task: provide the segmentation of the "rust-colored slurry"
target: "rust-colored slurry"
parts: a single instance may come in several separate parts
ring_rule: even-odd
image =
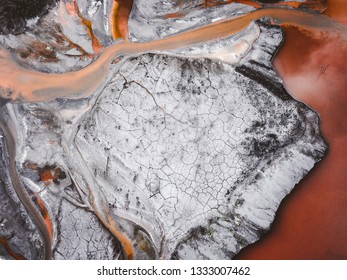
[[[345,26],[334,21],[325,16],[313,13],[302,11],[283,8],[274,8],[270,9],[262,9],[231,19],[213,23],[195,30],[192,30],[155,41],[144,43],[138,43],[122,42],[109,47],[105,49],[95,62],[79,71],[61,74],[49,74],[43,73],[22,67],[16,62],[8,51],[0,47],[0,70],[4,75],[0,77],[0,86],[7,90],[0,93],[3,98],[25,102],[32,102],[47,101],[55,99],[59,97],[80,98],[88,96],[94,92],[103,82],[108,73],[111,62],[115,60],[118,56],[126,54],[130,55],[137,54],[153,50],[169,50],[208,41],[227,37],[242,31],[254,20],[264,17],[268,17],[272,18],[273,22],[280,24],[289,24],[293,26],[299,26],[304,29],[321,30],[337,33],[345,32]]]
[[[0,236],[0,244],[5,247],[6,250],[8,254],[12,257],[17,260],[26,260],[26,258],[22,255],[13,251],[8,243],[8,239],[5,238]]]
[[[60,185],[60,180],[65,179],[66,177],[66,175],[64,171],[60,168],[54,165],[46,165],[42,168],[38,167],[36,167],[36,169],[40,178],[39,181],[40,181],[44,182],[46,187],[49,187],[52,183],[52,182],[56,184],[56,185]]]
[[[43,181],[47,187],[50,186],[55,177],[51,170],[44,170],[40,175],[40,181]]]
[[[114,0],[112,5],[112,9],[110,15],[110,22],[112,37],[116,40],[122,38],[122,36],[120,33],[118,23],[118,18],[119,10],[120,6],[118,1],[116,0]]]
[[[45,205],[43,200],[37,195],[38,196],[34,196],[36,200],[37,204],[39,207],[42,215],[46,223],[48,230],[50,239],[52,240],[53,238],[53,225],[51,219],[49,215],[49,213]]]
[[[135,255],[134,248],[132,242],[125,233],[123,233],[119,230],[115,221],[109,211],[109,208],[105,206],[103,210],[104,211],[100,211],[95,202],[95,198],[91,190],[90,189],[90,193],[91,205],[96,215],[102,223],[109,231],[120,243],[121,245],[126,258],[129,260],[133,260]]]
[[[177,18],[182,18],[185,14],[186,13],[176,12],[175,13],[171,13],[167,14],[162,18],[166,19]]]
[[[44,243],[44,259],[52,259],[52,244],[48,227],[46,222],[39,211],[28,193],[19,177],[18,171],[17,171],[15,159],[16,157],[16,135],[14,131],[12,123],[0,117],[0,127],[4,135],[5,143],[7,149],[9,162],[9,172],[13,187],[21,202],[28,212],[29,216],[33,219],[39,231],[41,236]],[[0,59],[2,54],[0,50]]]
[[[103,47],[96,36],[95,35],[92,26],[92,21],[91,21],[87,19],[82,15],[80,11],[77,3],[76,0],[72,0],[74,1],[71,3],[66,3],[67,10],[74,13],[78,15],[78,16],[81,20],[82,24],[87,28],[88,35],[90,38],[92,42],[92,46],[95,53],[99,53],[103,48]]]
[[[75,48],[81,52],[82,56],[86,56],[92,58],[95,56],[87,52],[84,48],[79,45],[75,43],[61,32],[58,36],[61,37],[62,40],[66,41],[69,45],[70,48]]]
[[[342,23],[347,24],[347,9],[346,0],[328,0],[327,6],[327,10],[323,13],[326,15],[332,18],[341,22]]]
[[[280,75],[283,79],[287,90],[294,98],[307,104],[319,113],[321,120],[321,130],[326,141],[329,145],[329,151],[325,158],[296,186],[294,191],[282,202],[271,231],[260,241],[244,250],[238,255],[238,259],[347,259],[347,171],[347,81],[345,77],[347,72],[347,66],[345,62],[347,55],[347,41],[342,37],[325,34],[313,34],[301,32],[296,28],[288,27],[285,30],[285,43],[276,57],[274,65]]]
[[[117,14],[117,26],[122,39],[126,40],[128,37],[129,32],[128,29],[128,21],[133,4],[133,0],[114,0],[118,2],[119,2],[119,10]]]

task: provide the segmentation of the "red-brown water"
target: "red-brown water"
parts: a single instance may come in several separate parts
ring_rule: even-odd
[[[321,130],[329,146],[329,151],[326,157],[296,186],[294,191],[282,203],[270,232],[260,241],[244,250],[238,255],[237,259],[347,259],[347,115],[347,81],[346,77],[347,69],[346,59],[347,55],[347,41],[343,37],[324,34],[314,34],[302,31],[294,27],[285,27],[285,43],[274,60],[274,65],[283,80],[288,91],[295,99],[302,101],[318,112],[321,119]],[[336,0],[328,2],[328,10],[324,13],[344,23],[347,19],[343,1]]]
[[[334,19],[346,24],[347,22],[347,8],[346,1],[344,0],[328,0],[327,6],[327,10],[323,13]]]

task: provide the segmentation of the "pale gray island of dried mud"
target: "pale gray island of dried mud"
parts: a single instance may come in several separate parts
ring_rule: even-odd
[[[161,258],[168,259],[230,259],[242,248],[259,239],[262,233],[269,229],[281,201],[325,153],[326,145],[319,133],[319,120],[317,114],[303,104],[292,99],[283,87],[282,82],[273,69],[271,60],[283,39],[281,28],[268,25],[266,19],[254,23],[242,33],[225,39],[167,52],[153,52],[124,58],[117,64],[112,65],[110,72],[102,87],[90,97],[76,100],[61,98],[49,102],[29,103],[5,103],[1,116],[18,135],[16,145],[16,163],[23,185],[31,192],[39,192],[48,209],[53,225],[53,259],[109,259],[127,257],[120,243],[102,224],[100,217],[112,216],[116,223],[115,227],[132,241],[137,259]],[[166,22],[158,16],[159,11],[155,9],[162,1],[140,1],[135,1],[129,24],[131,41],[148,41],[170,35],[189,28],[194,28],[221,18],[249,12],[251,8],[243,5],[229,5],[188,13],[178,22]],[[1,173],[0,196],[4,202],[0,207],[0,235],[10,235],[11,231],[18,233],[8,242],[14,249],[28,258],[43,258],[43,241],[13,189],[8,170],[9,164],[4,145],[4,137],[0,137],[1,145]],[[52,182],[48,189],[39,179],[37,171],[27,168],[31,164],[41,167],[52,165],[60,167],[68,175],[59,182]],[[1,36],[0,41],[7,47],[17,39]],[[86,1],[85,11],[92,6],[95,1]],[[34,66],[38,69],[49,67],[36,62]],[[0,248],[0,255],[8,259],[5,250]],[[146,32],[138,31],[147,21]],[[14,223],[12,211],[18,214]],[[65,57],[60,62],[66,65]],[[107,27],[103,31],[107,38]],[[59,69],[59,61],[54,67]]]

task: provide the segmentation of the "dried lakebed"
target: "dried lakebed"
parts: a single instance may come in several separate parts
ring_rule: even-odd
[[[168,38],[156,43],[143,43],[143,50],[158,49],[151,53],[125,57],[110,69],[108,64],[114,59],[117,47],[107,49],[96,62],[79,72],[46,77],[47,92],[18,95],[20,101],[31,101],[31,103],[20,102],[4,104],[3,114],[13,121],[12,134],[17,134],[16,147],[16,162],[24,187],[12,180],[13,188],[25,188],[31,193],[37,193],[45,201],[53,226],[53,238],[47,237],[46,229],[40,230],[45,244],[52,242],[53,257],[57,259],[127,258],[222,259],[233,257],[241,248],[257,240],[270,226],[280,202],[324,154],[326,146],[319,133],[319,120],[317,114],[304,105],[292,99],[286,92],[271,65],[271,60],[282,40],[282,33],[279,27],[271,26],[264,20],[252,24],[246,35],[223,39],[228,32],[216,24],[211,27],[221,32],[220,40],[207,46],[209,59],[192,57],[190,48],[176,50],[172,48],[200,42],[211,34],[201,38],[184,34],[175,36],[188,39],[165,50],[173,39]],[[93,94],[74,95],[74,99],[63,98],[67,92],[50,87],[50,79],[59,85],[58,78],[68,77],[68,81],[79,81],[71,92],[79,92],[78,86],[88,88],[93,81],[100,79]],[[49,187],[39,180],[35,166],[42,167],[46,165],[56,165],[68,175],[58,182],[50,182]],[[234,58],[226,63],[221,61],[220,50],[233,50]],[[141,52],[141,44],[130,44],[132,53]],[[27,75],[34,74],[34,82],[41,77],[29,69]],[[30,257],[25,250],[14,244],[19,252]],[[80,84],[84,73],[88,73],[86,83]],[[239,26],[249,26],[247,20]],[[100,74],[93,77],[94,70]]]

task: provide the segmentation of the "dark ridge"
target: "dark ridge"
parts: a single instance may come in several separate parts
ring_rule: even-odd
[[[270,71],[273,71],[273,68],[265,64],[255,60],[249,60],[249,63],[255,65],[259,67],[264,68]]]
[[[206,227],[201,226],[197,226],[189,230],[188,236],[180,242],[178,244],[176,247],[175,251],[171,254],[170,259],[171,260],[181,260],[182,258],[179,253],[180,250],[184,248],[184,246],[188,243],[193,240],[199,240],[200,238],[205,236],[207,232],[208,231]],[[209,223],[211,223],[211,220],[209,220]],[[196,246],[196,244],[193,245]]]
[[[292,98],[287,92],[282,84],[273,80],[271,77],[267,76],[261,72],[253,69],[250,67],[245,65],[235,66],[235,71],[252,80],[256,82],[261,85],[268,90],[273,94],[278,97],[282,100],[286,101],[287,100],[291,100]]]
[[[9,102],[9,100],[2,97],[0,97],[0,109]]]
[[[19,34],[24,32],[27,28],[27,20],[37,17],[41,18],[56,2],[56,0],[0,0],[0,34]]]

